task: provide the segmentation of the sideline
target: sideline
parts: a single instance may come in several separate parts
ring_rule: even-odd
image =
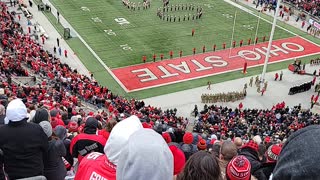
[[[74,34],[76,34],[74,35],[80,39],[80,40],[92,54],[99,62],[107,71],[114,79],[124,90],[127,94],[129,92],[128,90],[122,83],[113,73],[111,70],[93,50],[85,41],[80,35],[70,24],[60,13],[60,23],[65,27],[69,27]],[[51,13],[56,17],[57,10],[53,4],[48,0],[43,0],[43,3],[47,4],[51,6]]]

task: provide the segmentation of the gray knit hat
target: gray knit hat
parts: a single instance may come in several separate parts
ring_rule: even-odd
[[[272,180],[307,180],[318,180],[320,176],[320,168],[319,164],[320,160],[320,152],[319,154],[320,145],[319,141],[320,137],[320,126],[316,125],[312,125],[302,129],[294,133],[289,137],[287,141],[283,147],[281,152],[278,158],[277,164],[273,172],[273,176]]]
[[[40,125],[47,136],[47,137],[51,137],[52,133],[52,128],[51,124],[47,121],[43,121],[38,124]]]

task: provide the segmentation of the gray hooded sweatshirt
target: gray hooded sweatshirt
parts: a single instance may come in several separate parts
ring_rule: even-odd
[[[167,144],[161,136],[152,129],[141,129],[136,132],[129,137],[128,143],[123,149],[120,155],[117,168],[117,180],[173,180],[173,156]]]

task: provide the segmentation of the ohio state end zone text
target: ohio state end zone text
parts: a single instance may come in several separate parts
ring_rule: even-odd
[[[245,62],[248,64],[248,68],[263,65],[267,49],[267,42],[261,43],[254,46],[245,46],[232,49],[230,57],[229,56],[229,49],[206,53],[174,59],[160,61],[152,63],[141,64],[127,67],[112,69],[112,71],[122,84],[127,92],[136,91],[185,81],[214,75],[238,70],[242,69]],[[290,38],[273,41],[270,56],[269,63],[274,63],[291,59],[320,53],[320,48],[319,46],[299,37]]]

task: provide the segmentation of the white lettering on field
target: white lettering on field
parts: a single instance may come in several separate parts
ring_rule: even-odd
[[[142,78],[144,78],[144,79],[139,80],[142,82],[146,82],[156,80],[158,79],[156,75],[150,70],[147,68],[143,68],[145,69],[139,69],[131,71],[133,73],[145,72],[143,73],[145,74],[141,74],[137,75],[137,77]],[[148,77],[146,78],[143,77]]]

